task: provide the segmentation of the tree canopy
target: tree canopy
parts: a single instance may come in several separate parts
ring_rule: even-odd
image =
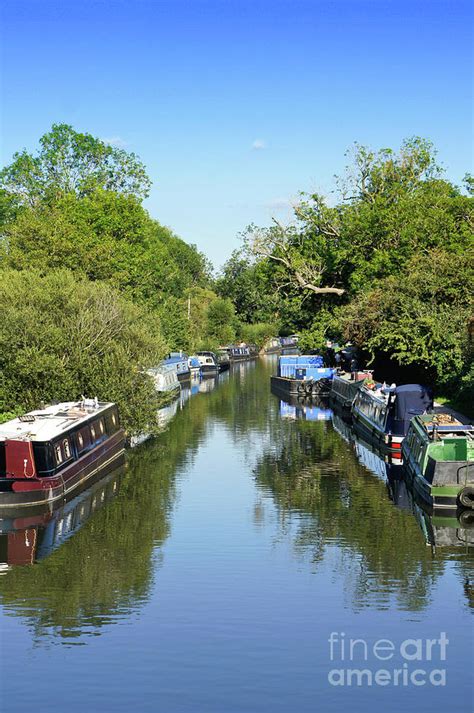
[[[99,189],[107,190],[143,198],[148,196],[151,183],[143,164],[135,154],[110,145],[104,141],[89,134],[75,131],[72,126],[65,124],[54,124],[51,130],[40,138],[40,148],[35,155],[25,149],[14,154],[12,163],[0,172],[0,187],[23,205],[36,206],[38,202],[56,200],[72,193],[79,197],[84,197]]]

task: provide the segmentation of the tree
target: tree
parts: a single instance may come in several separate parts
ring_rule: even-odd
[[[339,311],[339,319],[346,339],[350,339],[374,356],[379,353],[389,354],[401,365],[415,365],[423,367],[434,376],[438,384],[449,384],[458,381],[466,371],[465,347],[467,336],[467,322],[474,309],[474,299],[472,289],[474,282],[474,255],[465,254],[461,261],[457,255],[434,249],[426,254],[415,255],[400,275],[388,277],[378,283],[372,290],[362,293],[345,308]]]
[[[244,238],[248,249],[250,253],[260,258],[266,258],[284,267],[286,280],[283,285],[295,285],[302,290],[308,290],[317,294],[330,294],[341,295],[346,291],[341,287],[324,285],[325,266],[323,256],[316,251],[311,255],[305,254],[304,248],[305,234],[293,226],[285,227],[274,219],[273,226],[266,228],[249,227]]]
[[[241,250],[235,250],[225,264],[216,282],[216,290],[220,296],[231,299],[240,320],[246,323],[253,323],[273,319],[277,308],[278,299],[275,294],[269,273],[264,262],[252,260]]]
[[[0,188],[16,198],[23,205],[35,206],[40,202],[51,202],[72,193],[79,197],[87,196],[99,188],[141,198],[147,197],[151,183],[144,166],[135,154],[113,146],[89,134],[75,131],[72,126],[65,124],[53,124],[51,131],[40,138],[40,150],[34,155],[25,150],[14,154],[12,164],[0,171]]]
[[[158,400],[152,382],[145,373],[146,368],[157,364],[167,350],[157,317],[127,300],[106,284],[79,279],[68,270],[54,270],[43,276],[38,271],[28,270],[20,271],[9,270],[1,272],[0,287],[0,308],[2,315],[2,329],[0,333],[0,411],[24,410],[38,407],[41,401],[78,399],[82,394],[118,402],[123,422],[130,434],[148,427],[153,428]]]
[[[90,280],[106,280],[137,302],[158,306],[170,293],[179,296],[191,285],[208,282],[207,266],[204,258],[194,247],[186,244],[169,230],[150,217],[136,197],[98,189],[85,197],[69,194],[52,203],[23,208],[3,229],[3,238],[0,242],[0,259],[5,266],[17,269],[35,269],[40,267],[43,272],[59,268],[68,268],[76,273],[85,274]]]

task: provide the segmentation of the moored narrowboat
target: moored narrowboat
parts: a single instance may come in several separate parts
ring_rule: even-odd
[[[201,372],[203,377],[211,375],[216,375],[219,370],[217,357],[215,353],[210,351],[198,351],[197,356],[200,364]]]
[[[281,354],[282,350],[282,346],[281,341],[279,337],[272,337],[267,339],[262,348],[260,353],[263,355]]]
[[[230,366],[230,360],[229,355],[226,349],[223,348],[218,350],[217,355],[217,360],[219,373],[229,370]]]
[[[178,379],[175,365],[163,362],[156,367],[153,367],[147,370],[147,374],[152,377],[155,388],[158,392],[175,392],[177,396],[181,387]]]
[[[125,434],[120,425],[117,406],[113,403],[105,403],[90,399],[84,399],[79,402],[66,402],[31,412],[0,425],[0,511],[4,508],[51,503],[65,496],[103,469],[118,461],[123,454],[125,445]]]
[[[172,366],[175,369],[177,378],[180,381],[189,381],[191,376],[190,367],[189,368],[188,358],[187,354],[181,351],[177,352],[172,352],[163,360],[163,364]]]
[[[358,391],[362,386],[365,380],[372,377],[372,373],[364,371],[357,371],[352,373],[350,372],[335,373],[331,383],[330,397],[332,405],[336,404],[344,411],[350,413],[351,406]]]
[[[230,362],[235,362],[248,360],[253,358],[250,348],[245,343],[240,345],[229,345],[222,347],[220,351],[225,351],[228,355]]]
[[[474,509],[474,429],[472,425],[462,424],[455,418],[447,414],[432,414],[413,418],[402,447],[402,452],[404,457],[406,477],[417,497],[432,508],[448,508],[455,509],[459,506]]]
[[[285,397],[290,396],[299,396],[303,398],[329,396],[331,381],[334,374],[334,369],[325,367],[321,356],[316,355],[287,356],[283,355],[278,358],[278,374],[271,376],[271,388]]]
[[[407,432],[411,420],[414,416],[424,414],[433,408],[433,402],[431,391],[427,388],[418,384],[410,384],[398,386],[385,387],[378,385],[364,383],[356,394],[351,408],[351,412],[355,429],[367,440],[390,452],[400,452],[403,440]]]

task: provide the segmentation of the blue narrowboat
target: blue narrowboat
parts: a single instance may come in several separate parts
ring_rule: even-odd
[[[424,386],[417,384],[409,384],[398,386],[385,387],[381,385],[364,383],[355,396],[351,409],[352,417],[355,429],[366,439],[387,451],[400,453],[403,440],[407,433],[411,420],[414,416],[426,413],[433,408],[433,401],[431,390]]]
[[[270,378],[272,389],[285,396],[298,396],[302,397],[323,396],[329,395],[331,382],[336,369],[324,367],[323,357],[316,355],[303,355],[297,356],[283,355],[278,358],[278,372]]]

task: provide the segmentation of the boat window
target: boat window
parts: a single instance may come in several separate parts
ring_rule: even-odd
[[[79,433],[77,437],[78,441],[79,448],[82,449],[84,445],[84,441],[83,437],[81,433]]]
[[[100,419],[99,422],[99,429],[101,434],[103,435],[105,432],[104,422],[103,419]]]
[[[91,424],[90,429],[92,439],[95,440],[96,435],[95,428],[93,424]]]
[[[206,364],[212,364],[212,360],[210,358],[206,358]]]
[[[112,412],[112,422],[115,427],[117,424],[117,420],[115,412]]]
[[[71,451],[69,441],[68,439],[64,439],[63,442],[63,446],[64,454],[66,458],[70,458],[71,456]]]
[[[55,447],[55,454],[56,462],[58,465],[62,463],[63,459],[61,448],[59,444],[58,443]]]

